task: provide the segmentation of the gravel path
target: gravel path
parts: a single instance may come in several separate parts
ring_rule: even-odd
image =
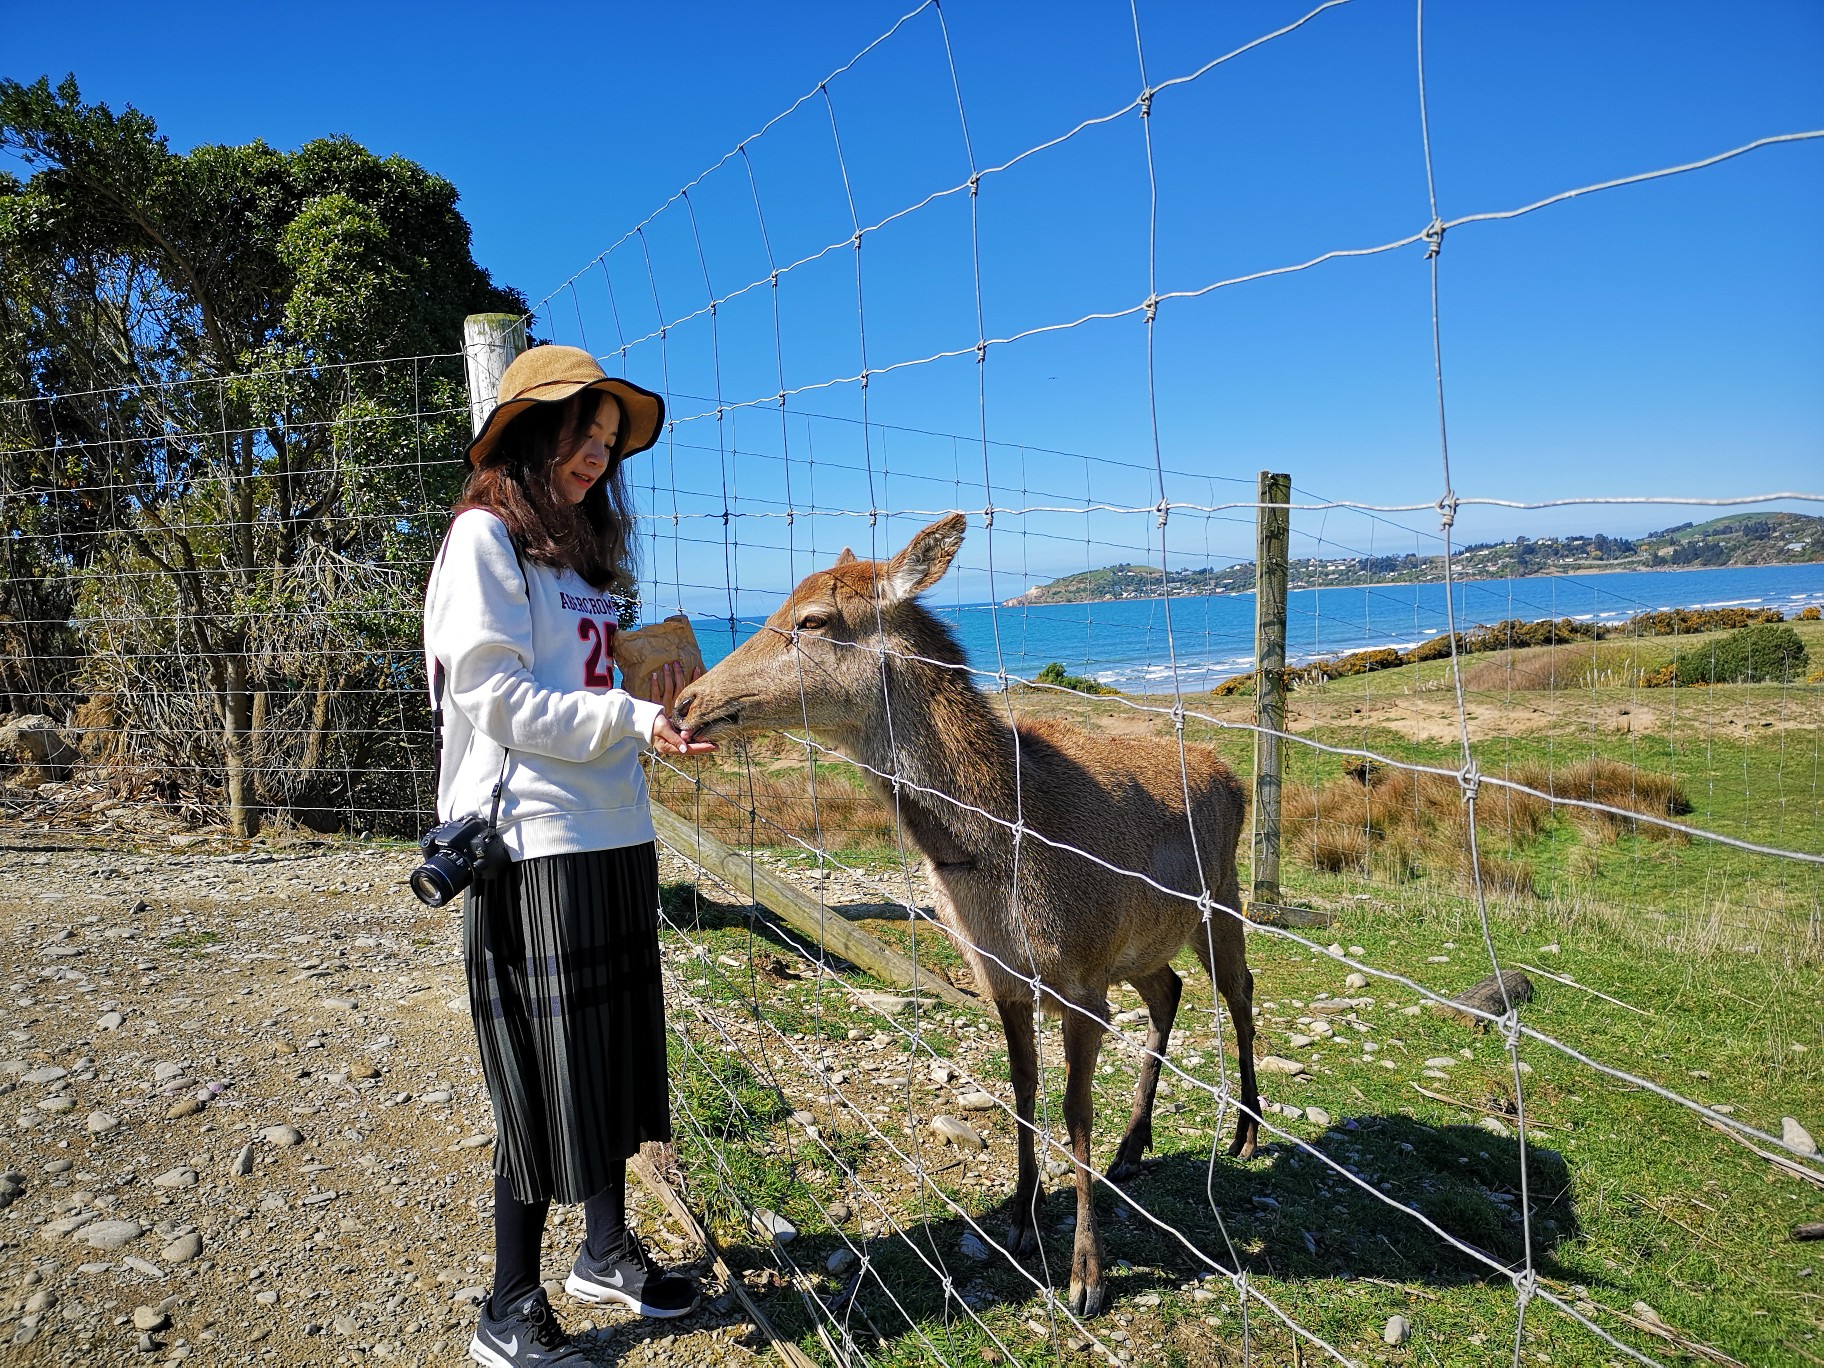
[[[403,887],[407,854],[348,844],[257,847],[195,836],[112,837],[112,849],[14,827],[0,832],[0,1299],[0,1363],[464,1363],[477,1301],[490,1281],[490,1119],[463,997],[457,917],[421,907]],[[571,1302],[553,1285],[553,1302],[570,1327],[587,1326],[598,1361],[716,1365],[775,1360],[726,1290],[706,1284],[706,1307],[684,1320],[656,1325]],[[662,1257],[684,1262],[699,1255],[642,1193],[634,1217]],[[546,1272],[559,1275],[581,1235],[581,1209],[558,1209],[546,1239]]]

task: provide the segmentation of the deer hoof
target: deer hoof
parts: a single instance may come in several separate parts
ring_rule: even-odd
[[[1087,1318],[1098,1315],[1106,1305],[1107,1297],[1106,1287],[1099,1279],[1092,1284],[1077,1277],[1073,1277],[1070,1289],[1070,1310],[1076,1317]]]
[[[1009,1247],[1014,1257],[1019,1258],[1030,1257],[1038,1252],[1040,1243],[1038,1232],[1032,1222],[1025,1220],[1015,1220],[1009,1235]]]
[[[1250,1121],[1245,1120],[1238,1127],[1236,1135],[1227,1152],[1230,1157],[1245,1160],[1253,1158],[1256,1152],[1257,1131],[1255,1125]]]
[[[1141,1174],[1142,1166],[1138,1157],[1129,1158],[1124,1155],[1119,1155],[1107,1170],[1105,1176],[1109,1182],[1118,1184],[1137,1177]]]

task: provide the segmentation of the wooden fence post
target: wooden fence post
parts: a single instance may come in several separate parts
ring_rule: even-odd
[[[497,403],[500,379],[506,368],[528,345],[522,317],[508,312],[468,315],[464,321],[464,354],[473,434],[478,434],[487,417]]]
[[[1252,904],[1268,912],[1280,903],[1281,804],[1284,749],[1279,734],[1285,727],[1285,648],[1286,644],[1290,474],[1260,472],[1258,483],[1256,579],[1256,723],[1252,818]]]

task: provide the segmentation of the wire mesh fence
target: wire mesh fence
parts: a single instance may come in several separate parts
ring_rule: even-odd
[[[1451,249],[1474,233],[1824,138],[1797,130],[1462,213],[1438,195],[1418,9],[1414,136],[1427,187],[1366,237],[1326,240],[1321,220],[1199,252],[1171,208],[1218,138],[1228,70],[1296,52],[1352,7],[1333,1],[1166,69],[1137,10],[1114,100],[1005,147],[973,132],[966,70],[941,7],[923,3],[539,302],[527,320],[537,337],[582,345],[667,396],[671,421],[639,477],[643,610],[690,614],[712,664],[761,656],[792,725],[727,743],[712,763],[651,765],[654,799],[793,884],[827,921],[863,921],[915,963],[911,986],[875,983],[707,872],[664,901],[680,1152],[713,1232],[777,1275],[776,1319],[834,1361],[1359,1362],[1427,1330],[1440,1360],[1598,1362],[1809,1352],[1799,1266],[1780,1264],[1781,1310],[1704,1321],[1694,1307],[1752,1301],[1715,1213],[1764,1222],[1824,1184],[1801,1114],[1821,1093],[1815,975],[1824,955],[1822,576],[1801,547],[1757,585],[1718,581],[1703,604],[1654,568],[1703,557],[1672,528],[1647,554],[1606,537],[1533,541],[1592,574],[1485,577],[1515,546],[1460,544],[1478,512],[1669,502],[1653,490],[1539,500],[1451,462]],[[429,718],[418,638],[421,587],[460,478],[466,399],[455,354],[0,401],[14,821],[128,837],[160,821],[414,837],[430,800]],[[1308,920],[1259,920],[1223,881],[1238,829],[1209,850],[1206,774],[1254,768],[1253,464],[1180,416],[1230,346],[1221,309],[1246,292],[1310,291],[1347,268],[1367,272],[1424,318],[1390,347],[1423,395],[1431,452],[1354,491],[1294,489],[1281,897]],[[1120,269],[1040,293],[1023,273],[1022,235],[1098,250],[1063,220],[1087,168],[1127,216]],[[968,531],[922,587],[935,625],[907,635],[902,550],[959,513]],[[1124,960],[1071,949],[1084,925],[1123,945],[1141,916],[1183,922],[1183,935]],[[1099,414],[1080,451],[1021,442],[1020,423],[1053,408]],[[832,636],[824,586],[846,547],[874,587]],[[1124,799],[1113,750],[1168,755],[1169,776]],[[1699,511],[1821,500],[1818,492],[1768,489],[1676,501]],[[1218,995],[1225,944],[1244,923],[1253,997]],[[1057,754],[1080,756],[1083,819],[1059,826]],[[1149,858],[1123,840],[1143,804],[1176,814]],[[957,869],[994,864],[997,887],[972,901]],[[1015,1203],[1015,1155],[1029,1144],[1037,1174]],[[1111,1128],[1131,1096],[1133,1116],[1116,1166]],[[934,699],[967,712],[966,729],[932,720]],[[824,165],[814,194],[779,170]],[[930,991],[937,981],[979,995],[972,1009]],[[1258,1155],[1226,1155],[1255,1126]]]

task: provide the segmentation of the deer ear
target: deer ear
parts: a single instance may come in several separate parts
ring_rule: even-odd
[[[935,584],[948,569],[962,542],[967,523],[965,515],[959,512],[933,523],[915,535],[905,548],[883,567],[877,584],[880,601],[888,605],[911,597]]]
[[[855,562],[858,558],[851,548],[845,546],[835,561],[833,566],[840,566]]]

